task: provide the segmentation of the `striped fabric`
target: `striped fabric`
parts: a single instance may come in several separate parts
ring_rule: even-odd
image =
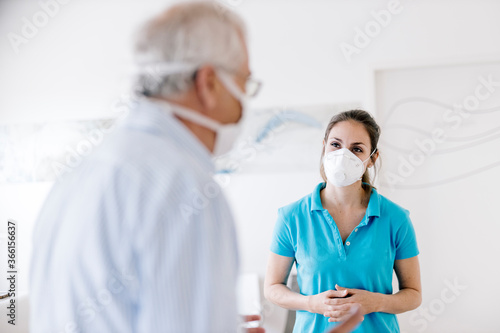
[[[39,216],[35,229],[30,282],[31,312],[30,324],[32,333],[44,332],[121,332],[197,332],[236,332],[237,321],[235,292],[238,262],[235,228],[229,208],[220,188],[213,179],[214,166],[208,151],[179,121],[163,108],[143,99],[105,140],[103,144],[88,156],[83,163],[55,184]]]

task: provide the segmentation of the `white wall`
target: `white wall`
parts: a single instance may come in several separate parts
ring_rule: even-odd
[[[373,64],[429,60],[466,59],[470,57],[500,56],[500,46],[498,42],[500,2],[492,0],[434,0],[402,1],[403,9],[370,45],[348,63],[340,51],[339,43],[353,41],[356,26],[362,28],[373,19],[369,11],[387,8],[388,1],[372,0],[345,1],[293,0],[226,1],[238,5],[235,9],[243,15],[248,24],[251,37],[250,47],[254,73],[266,83],[262,95],[254,102],[256,107],[326,104],[360,101],[371,107],[373,84],[369,69]],[[89,1],[70,1],[35,36],[15,54],[5,37],[8,32],[20,33],[23,15],[30,18],[41,9],[36,1],[4,1],[0,6],[0,117],[0,123],[105,117],[112,115],[111,106],[127,89],[127,70],[130,63],[131,35],[139,22],[166,5],[169,1]],[[316,169],[299,174],[241,174],[232,176],[227,192],[233,207],[240,233],[243,270],[264,274],[269,240],[277,208],[310,192],[317,181]],[[32,191],[37,185],[20,186],[16,188],[0,185],[3,194],[0,203],[1,217],[10,216],[29,226],[42,198]],[[428,332],[446,331],[446,323],[457,323],[454,308],[460,305],[454,304],[438,317],[445,324],[429,325]],[[470,323],[481,315],[482,309],[495,305],[495,299],[482,303],[462,306],[475,308],[471,316],[459,319]],[[450,271],[465,266],[475,270],[475,265],[462,262],[449,252]],[[486,318],[482,332],[491,332],[498,328],[494,318]],[[431,298],[441,288],[442,278],[424,292]],[[430,261],[423,272],[432,276],[432,267],[442,264]],[[404,331],[417,332],[419,327],[402,322]],[[419,231],[420,243],[425,248],[427,231]],[[415,199],[394,195],[392,200],[408,202]],[[457,219],[458,226],[466,226],[466,220]],[[482,294],[495,286],[483,286]],[[270,316],[278,314],[278,310],[269,310]],[[493,262],[495,254],[487,254]],[[475,218],[482,219],[481,210]],[[471,285],[482,281],[470,280]],[[10,196],[10,192],[24,194]]]
[[[500,61],[488,63],[474,63],[404,69],[391,69],[377,74],[378,107],[385,131],[381,147],[385,165],[382,190],[410,210],[420,242],[424,296],[422,308],[401,317],[401,322],[419,331],[440,331],[468,332],[477,330],[475,320],[452,321],[453,317],[464,318],[473,314],[473,318],[492,318],[481,325],[481,331],[495,331],[498,326],[494,320],[494,307],[488,305],[491,299],[498,299],[500,292],[494,289],[487,293],[480,292],[485,286],[494,285],[500,275],[500,266],[490,264],[496,259],[494,254],[500,253],[500,244],[496,239],[500,229],[494,203],[497,197],[496,190],[500,184],[496,174],[500,165],[498,150],[500,115]],[[461,112],[451,113],[452,109],[441,106],[433,101],[451,105],[465,105]],[[427,134],[433,131],[442,133],[443,138],[433,139]],[[490,87],[482,85],[490,79],[497,84]],[[402,176],[397,180],[389,179],[388,174]],[[485,304],[471,310],[470,304]],[[390,116],[392,105],[399,105],[394,111]],[[416,95],[430,100],[415,99]],[[408,102],[402,104],[396,103],[403,100]]]

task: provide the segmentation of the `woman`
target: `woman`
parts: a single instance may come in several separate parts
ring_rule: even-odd
[[[341,113],[333,117],[327,127],[324,138],[320,172],[325,182],[318,185],[311,194],[279,210],[273,237],[264,288],[266,298],[279,306],[297,311],[294,332],[315,332],[322,333],[346,319],[353,306],[360,306],[365,319],[354,332],[400,332],[395,314],[418,308],[421,302],[421,286],[417,244],[413,227],[407,211],[378,193],[370,184],[368,169],[373,167],[379,155],[377,147],[381,129],[366,111],[354,110]],[[298,284],[300,288],[300,294],[292,291],[285,286],[294,261],[296,263]],[[397,276],[400,290],[394,294],[392,288],[393,269]]]

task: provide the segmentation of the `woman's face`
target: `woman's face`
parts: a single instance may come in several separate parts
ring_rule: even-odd
[[[342,148],[346,148],[356,155],[360,160],[364,161],[369,158],[371,151],[371,146],[369,134],[361,123],[354,121],[342,121],[333,126],[330,132],[327,140],[324,144],[325,150],[325,154]],[[376,159],[378,152],[373,155],[373,161],[369,160],[366,167],[371,167]]]

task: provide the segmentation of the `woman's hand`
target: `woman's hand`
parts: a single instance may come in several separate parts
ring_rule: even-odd
[[[359,324],[359,323],[363,321],[363,316],[361,313],[361,309],[359,305],[360,304],[356,304],[352,306],[351,310],[351,314],[347,317],[345,321],[339,325],[338,325],[328,332],[329,333],[348,333],[353,331]]]
[[[329,309],[329,305],[328,305],[327,301],[345,297],[348,293],[348,290],[329,290],[318,294],[309,296],[308,301],[308,311],[312,313],[317,313],[322,315],[327,316],[326,314]],[[344,315],[348,314],[351,307],[351,304],[341,306],[336,310],[341,311]]]
[[[355,304],[360,304],[362,316],[373,312],[377,312],[377,307],[380,301],[379,294],[359,289],[349,289],[336,285],[337,291],[347,292],[347,297],[341,298],[329,299],[325,301],[327,308],[327,310],[324,315],[330,317],[329,322],[343,321],[346,316],[344,308],[349,305],[349,308]]]

